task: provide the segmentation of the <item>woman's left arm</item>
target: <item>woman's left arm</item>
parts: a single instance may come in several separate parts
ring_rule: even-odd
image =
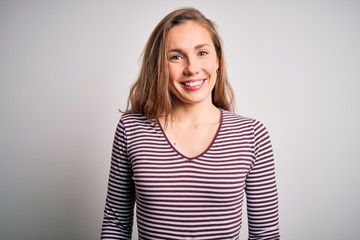
[[[279,228],[278,199],[278,195],[275,174],[275,167],[272,147],[269,135],[267,130],[263,124],[254,120],[255,158],[252,167],[246,179],[246,188],[245,188],[247,199],[248,222],[249,226],[249,240],[273,240],[280,239]]]

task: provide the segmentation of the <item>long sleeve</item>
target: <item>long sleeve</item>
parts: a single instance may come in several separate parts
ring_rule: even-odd
[[[101,239],[131,240],[133,221],[133,214],[135,199],[135,190],[132,178],[132,173],[131,164],[129,163],[127,151],[127,139],[125,130],[121,119],[116,130],[113,146],[110,171],[107,194],[101,235]]]
[[[270,240],[280,239],[279,228],[278,205],[278,196],[275,175],[275,170],[273,153],[270,138],[266,129],[260,122],[254,120],[255,160],[246,180],[246,188],[248,216],[249,230],[249,240]]]

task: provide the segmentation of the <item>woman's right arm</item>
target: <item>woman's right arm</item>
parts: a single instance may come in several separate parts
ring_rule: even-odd
[[[131,240],[133,221],[133,215],[135,200],[135,190],[134,183],[132,179],[132,170],[131,165],[128,159],[127,146],[127,139],[125,130],[121,119],[117,127],[113,144],[109,180],[103,221],[101,235],[101,239],[115,240]]]

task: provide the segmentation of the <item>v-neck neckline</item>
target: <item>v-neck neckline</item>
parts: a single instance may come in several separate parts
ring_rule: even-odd
[[[165,138],[170,147],[178,154],[182,157],[190,161],[192,160],[200,157],[207,153],[214,143],[217,138],[218,135],[223,124],[223,110],[219,108],[220,114],[219,123],[216,131],[212,139],[212,140],[205,150],[193,157],[191,157],[187,156],[179,151],[171,142],[165,132],[165,131],[160,123],[160,122],[157,118],[157,123],[160,129],[162,134]]]

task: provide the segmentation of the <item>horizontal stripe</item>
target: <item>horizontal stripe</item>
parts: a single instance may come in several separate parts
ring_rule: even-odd
[[[126,114],[121,117],[115,133],[108,187],[101,238],[106,239],[131,239],[134,203],[136,202],[139,239],[199,239],[239,239],[242,220],[242,208],[245,194],[247,199],[246,204],[248,213],[249,239],[279,239],[278,206],[278,201],[273,154],[270,138],[266,129],[259,121],[244,117],[222,110],[221,121],[217,134],[206,151],[195,158],[188,159],[171,146],[158,123],[147,119],[139,114]]]

